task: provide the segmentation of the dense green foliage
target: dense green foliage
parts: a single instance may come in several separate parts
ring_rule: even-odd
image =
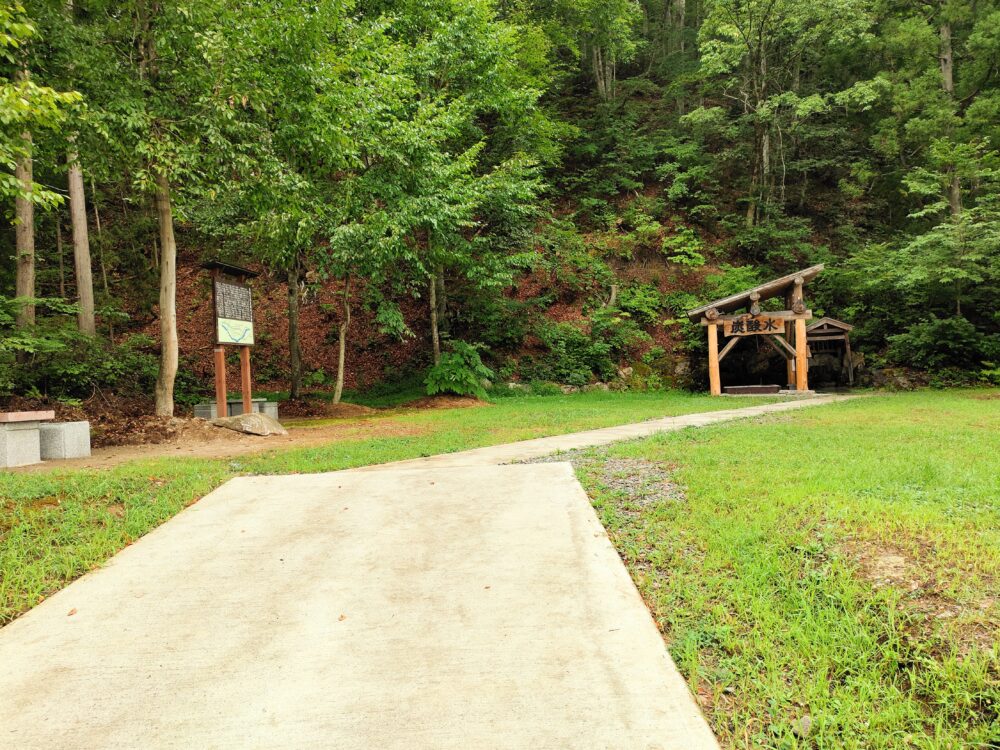
[[[156,289],[173,271],[161,254],[165,224],[176,224],[183,250],[257,264],[304,290],[324,286],[342,291],[333,338],[350,351],[353,308],[373,310],[381,330],[399,337],[428,337],[427,355],[409,364],[417,369],[437,360],[449,338],[485,344],[484,356],[505,376],[579,383],[610,376],[648,347],[636,327],[681,358],[698,353],[701,342],[681,320],[684,307],[725,288],[821,261],[829,267],[811,291],[811,308],[855,323],[855,346],[876,363],[977,373],[997,363],[1000,282],[999,7],[992,1],[909,4],[882,0],[842,0],[821,4],[774,0],[594,0],[573,3],[485,0],[158,1],[23,0],[0,11],[0,198],[26,197],[37,203],[34,298],[75,298],[72,269],[54,238],[63,225],[68,154],[77,155],[88,183],[100,336],[155,315],[171,292]],[[0,290],[9,300],[13,270],[13,230],[0,236]],[[72,327],[72,312],[40,306],[38,325]],[[296,393],[304,372],[294,345],[287,371]],[[575,319],[555,324],[546,316],[554,304],[575,310]],[[14,176],[16,164],[34,163],[34,182]],[[169,220],[153,210],[163,195],[173,203]],[[101,232],[97,209],[116,215],[110,229]],[[429,320],[403,309],[418,297]],[[289,301],[290,327],[298,326],[294,294]]]

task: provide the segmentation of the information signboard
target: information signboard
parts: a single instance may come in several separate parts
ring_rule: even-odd
[[[254,345],[254,334],[251,290],[248,285],[227,279],[217,278],[214,281],[214,291],[216,326],[216,343],[221,344],[228,344],[244,346]]]

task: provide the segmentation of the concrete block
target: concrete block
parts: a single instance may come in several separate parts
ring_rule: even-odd
[[[261,399],[252,399],[252,412],[261,413],[278,420],[278,403]],[[215,403],[203,402],[194,406],[194,417],[212,420],[218,417]],[[228,416],[238,416],[243,414],[243,405],[241,400],[231,400],[227,402]]]
[[[41,459],[39,427],[39,422],[35,421],[0,424],[0,468],[8,468],[39,463]]]
[[[214,419],[218,416],[215,402],[210,403],[204,402],[203,403],[199,403],[194,406],[194,417],[208,420]]]
[[[88,421],[41,424],[40,429],[40,444],[41,456],[43,460],[87,457],[91,455],[90,428]]]

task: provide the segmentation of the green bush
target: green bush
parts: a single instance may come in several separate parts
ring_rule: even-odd
[[[938,318],[932,317],[914,324],[903,333],[888,337],[889,343],[887,358],[890,363],[931,371],[943,370],[949,368],[974,369],[987,359],[997,345],[995,337],[989,337],[977,330],[973,324],[963,317]]]
[[[543,381],[581,386],[595,379],[609,379],[617,373],[617,360],[650,339],[628,314],[612,308],[602,308],[592,312],[589,331],[583,326],[570,323],[544,323],[536,333],[548,352],[536,359],[526,357],[521,360],[520,375],[524,380]]]
[[[77,332],[75,316],[76,307],[62,299],[42,298],[36,300],[36,325],[21,330],[14,325],[19,303],[0,296],[0,395],[29,394],[65,399],[84,398],[91,396],[95,390],[106,389],[125,394],[152,394],[158,370],[158,359],[152,352],[153,342],[148,337],[134,336],[117,345],[99,336],[89,337]]]
[[[699,267],[705,265],[706,259],[702,252],[703,245],[700,239],[694,231],[687,227],[683,227],[663,238],[661,245],[661,250],[671,262],[690,267]]]
[[[443,352],[439,363],[432,367],[425,380],[428,395],[442,393],[450,393],[462,396],[486,397],[486,382],[494,377],[494,372],[483,364],[477,346],[453,339],[449,344],[450,351]]]
[[[619,294],[618,303],[618,308],[622,311],[629,314],[638,324],[645,327],[659,322],[662,316],[661,312],[664,305],[663,296],[656,287],[650,284],[635,284],[624,288]]]
[[[537,333],[548,352],[538,360],[522,362],[521,377],[532,381],[551,381],[575,385],[583,385],[591,381],[595,373],[599,377],[608,372],[613,372],[614,366],[610,356],[611,348],[606,342],[593,340],[583,329],[570,323],[544,323]]]

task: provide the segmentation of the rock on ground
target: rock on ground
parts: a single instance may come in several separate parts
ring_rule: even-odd
[[[261,413],[251,413],[222,418],[218,418],[211,421],[213,425],[247,434],[262,436],[275,435],[288,435],[287,431],[276,419]]]

